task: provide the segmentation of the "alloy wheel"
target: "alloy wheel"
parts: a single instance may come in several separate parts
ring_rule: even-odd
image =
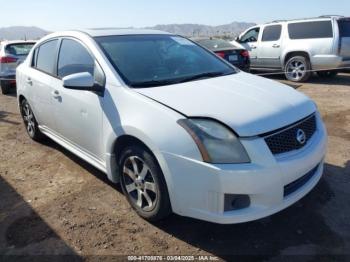
[[[299,81],[302,79],[303,79],[307,72],[307,68],[304,62],[300,60],[293,60],[289,62],[286,68],[286,74],[287,74],[289,79],[291,79],[295,81]]]
[[[22,111],[23,117],[28,134],[32,137],[35,135],[35,125],[34,116],[32,111],[28,103],[25,103],[22,108]]]
[[[147,212],[151,211],[155,208],[158,198],[158,189],[156,184],[152,173],[148,165],[140,158],[136,156],[129,156],[125,161],[123,167],[123,177],[126,190],[131,199],[135,206]]]

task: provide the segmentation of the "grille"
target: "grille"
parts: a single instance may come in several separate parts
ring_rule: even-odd
[[[316,116],[312,115],[301,121],[289,127],[285,128],[281,131],[274,133],[265,137],[265,140],[269,148],[274,155],[284,153],[290,152],[291,151],[300,149],[305,146],[314,134],[316,130]],[[299,142],[297,138],[299,130],[299,133],[301,129],[305,135],[304,143]]]
[[[319,165],[317,166],[306,174],[297,180],[289,184],[284,187],[284,197],[285,197],[295,192],[300,188],[306,184],[307,182],[311,180],[311,179],[316,173],[319,167]]]

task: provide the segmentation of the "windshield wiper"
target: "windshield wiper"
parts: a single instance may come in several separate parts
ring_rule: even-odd
[[[169,85],[187,82],[196,80],[201,79],[215,77],[229,75],[235,73],[233,72],[226,73],[224,72],[205,72],[207,73],[203,73],[191,76],[178,79],[166,80],[153,80],[141,82],[131,82],[130,85],[134,88],[142,88],[153,87]]]
[[[168,85],[176,83],[174,82],[176,81],[164,80],[149,80],[151,81],[137,82],[131,82],[130,85],[131,86],[135,88],[155,87],[160,86]]]
[[[233,72],[226,73],[224,72],[205,72],[207,73],[203,73],[187,77],[183,78],[176,83],[182,83],[197,80],[207,78],[217,77],[222,76],[233,74]]]

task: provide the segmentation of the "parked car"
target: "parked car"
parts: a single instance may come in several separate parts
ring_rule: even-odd
[[[224,59],[233,65],[244,71],[249,72],[250,68],[250,63],[249,52],[244,48],[238,47],[234,45],[229,42],[222,39],[212,38],[193,38],[194,41],[206,48],[212,51],[220,57]]]
[[[316,71],[320,77],[332,77],[336,75],[339,70],[350,66],[350,18],[335,16],[321,16],[323,17],[285,21],[277,21],[262,25],[258,25],[250,28],[240,35],[236,41],[249,51],[251,60],[251,68],[258,70],[276,70],[284,72],[288,80],[298,82],[307,81],[312,74],[311,70]]]
[[[16,67],[23,62],[26,57],[35,43],[34,41],[5,41],[0,43],[0,83],[2,94],[8,94],[13,86],[14,88],[16,83],[15,78]]]
[[[104,172],[112,182],[119,182],[127,199],[140,216],[151,221],[162,219],[172,212],[181,215],[219,223],[236,223],[254,220],[273,214],[293,204],[313,189],[322,176],[327,140],[326,130],[316,106],[309,98],[290,87],[277,82],[249,74],[236,69],[206,49],[185,38],[160,31],[146,30],[101,30],[57,32],[44,38],[35,46],[24,63],[17,68],[17,93],[20,110],[29,136],[38,142],[45,135]]]

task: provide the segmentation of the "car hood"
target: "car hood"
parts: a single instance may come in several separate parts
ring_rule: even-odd
[[[315,112],[316,108],[315,104],[307,97],[289,86],[268,79],[241,72],[232,75],[183,83],[174,85],[149,88],[135,89],[136,91],[177,111],[189,117],[205,117],[212,118],[224,123],[229,126],[240,136],[246,137],[259,135],[265,133],[278,129],[293,123]]]

